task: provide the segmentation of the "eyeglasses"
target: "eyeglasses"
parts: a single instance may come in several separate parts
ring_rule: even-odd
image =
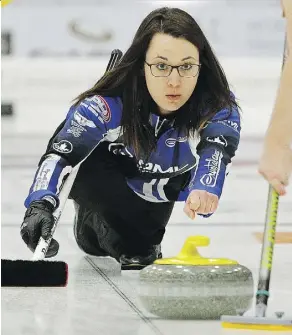
[[[145,61],[145,62],[150,68],[151,74],[155,77],[168,77],[172,73],[173,69],[177,69],[179,75],[182,77],[188,78],[195,77],[198,75],[201,65],[202,64],[187,64],[175,66],[168,65],[163,63],[151,64],[150,64]]]

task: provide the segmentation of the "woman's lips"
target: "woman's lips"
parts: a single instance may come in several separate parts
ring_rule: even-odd
[[[166,95],[167,99],[171,101],[176,101],[180,99],[181,95]]]

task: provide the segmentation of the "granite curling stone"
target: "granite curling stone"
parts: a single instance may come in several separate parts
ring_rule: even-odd
[[[139,288],[139,299],[146,310],[151,313],[162,318],[173,319],[193,319],[214,320],[219,319],[223,315],[241,315],[250,308],[254,295],[254,284],[252,274],[250,270],[244,266],[233,260],[225,259],[204,258],[197,251],[197,246],[205,246],[209,245],[209,238],[204,236],[192,236],[187,238],[181,251],[176,258],[166,258],[159,259],[139,272],[139,277],[140,281]]]

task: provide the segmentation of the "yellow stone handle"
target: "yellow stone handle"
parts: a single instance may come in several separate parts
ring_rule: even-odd
[[[199,258],[203,258],[198,251],[197,248],[198,247],[208,246],[210,244],[210,240],[208,237],[204,236],[191,236],[186,239],[186,240],[180,252],[177,257],[179,259]]]
[[[196,247],[202,247],[210,245],[210,239],[205,236],[191,236],[186,239],[184,244],[180,252],[176,257],[168,258],[164,258],[155,260],[155,264],[165,265],[188,266],[212,266],[217,265],[215,266],[226,265],[236,265],[239,263],[233,260],[222,258],[214,259],[216,258],[206,258],[201,256]]]

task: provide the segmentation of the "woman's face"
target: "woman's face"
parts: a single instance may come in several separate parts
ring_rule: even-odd
[[[195,64],[199,64],[199,52],[196,46],[185,39],[181,38],[175,38],[167,34],[157,33],[153,37],[148,48],[145,61],[149,64],[154,64],[151,68],[145,63],[144,65],[146,84],[150,94],[158,106],[161,114],[167,115],[177,110],[187,102],[194,90],[196,86],[198,78],[198,73],[199,67]],[[181,67],[177,69],[174,68],[168,77],[170,69],[169,65]],[[179,75],[178,71],[179,69],[182,76]]]

